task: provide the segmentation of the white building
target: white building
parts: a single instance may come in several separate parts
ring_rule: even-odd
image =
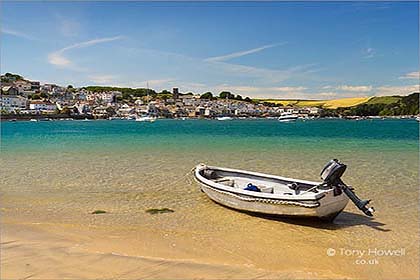
[[[56,104],[50,103],[48,102],[35,100],[30,102],[29,107],[30,110],[41,111],[53,111],[57,109],[57,108]]]
[[[30,82],[22,80],[19,80],[14,82],[14,85],[18,88],[19,92],[30,91],[31,91],[32,85]]]
[[[321,109],[316,107],[307,108],[309,109],[309,114],[315,115],[319,114],[321,110],[319,110]]]
[[[1,99],[1,108],[5,110],[9,111],[17,109],[26,109],[28,99],[21,96],[13,95],[2,95],[0,101]]]
[[[106,104],[115,102],[116,98],[116,97],[121,95],[121,93],[117,91],[112,91],[108,92],[102,92],[97,94],[98,100],[103,103]]]
[[[121,116],[126,116],[124,117],[131,115],[135,113],[135,108],[128,106],[130,105],[124,104],[118,109],[118,114]]]
[[[18,90],[15,86],[3,86],[2,89],[3,93],[7,93],[9,95],[18,95],[19,91]]]

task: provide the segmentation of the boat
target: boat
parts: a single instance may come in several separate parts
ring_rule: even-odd
[[[232,118],[227,116],[222,116],[224,117],[217,117],[217,120],[220,121],[232,120]]]
[[[154,116],[150,115],[150,102],[148,104],[147,112],[143,115],[136,115],[135,117],[135,121],[138,122],[155,122],[157,118]],[[147,82],[147,100],[150,101],[149,99],[149,87]]]
[[[137,116],[135,120],[137,122],[152,122],[156,121],[156,117],[154,117],[149,115],[145,115],[143,116]]]
[[[32,118],[28,121],[33,122],[38,122],[38,120],[36,119],[32,119]]]
[[[195,179],[200,185],[202,191],[212,200],[227,207],[241,211],[280,216],[315,218],[331,221],[344,210],[350,198],[358,208],[368,216],[373,216],[374,208],[367,206],[371,200],[361,200],[354,192],[352,187],[348,186],[342,181],[341,177],[346,169],[346,165],[335,159],[327,163],[321,173],[322,182],[316,182],[289,178],[249,171],[211,166],[200,164],[195,167],[194,174]]]
[[[420,122],[420,116],[418,116],[415,118],[417,122]]]
[[[298,116],[294,114],[286,112],[285,112],[281,114],[279,118],[278,116],[278,121],[283,122],[287,122],[294,121],[298,119]]]

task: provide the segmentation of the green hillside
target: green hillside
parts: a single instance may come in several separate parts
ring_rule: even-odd
[[[404,97],[400,96],[380,96],[378,97],[373,97],[369,99],[366,103],[367,104],[388,104],[397,103]]]

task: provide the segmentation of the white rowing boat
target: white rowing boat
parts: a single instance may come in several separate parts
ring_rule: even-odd
[[[294,179],[248,171],[217,167],[200,164],[195,167],[195,179],[201,184],[201,190],[209,196],[214,201],[231,208],[244,211],[283,216],[315,217],[327,220],[333,220],[346,206],[350,198],[366,215],[372,216],[374,209],[366,207],[369,201],[360,199],[356,196],[351,187],[346,186],[340,179],[347,166],[333,159],[324,168],[321,174],[322,182],[316,182]]]

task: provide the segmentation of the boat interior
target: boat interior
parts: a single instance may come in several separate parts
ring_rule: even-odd
[[[316,184],[309,184],[298,181],[284,180],[276,178],[272,178],[245,173],[224,171],[225,170],[211,169],[204,169],[199,173],[205,178],[219,184],[230,187],[239,189],[272,194],[291,195],[298,195],[306,193],[318,193],[319,191]]]

